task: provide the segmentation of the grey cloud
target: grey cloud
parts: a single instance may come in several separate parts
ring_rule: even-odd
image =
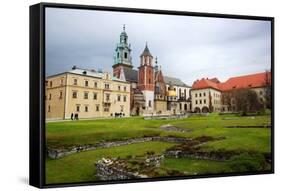
[[[182,80],[191,85],[195,79],[205,77],[217,77],[224,80],[232,76],[264,71],[266,69],[270,69],[270,22],[249,20],[195,17],[144,14],[138,13],[128,13],[65,9],[48,8],[47,12],[46,33],[46,69],[47,75],[53,74],[69,70],[74,65],[86,68],[101,68],[107,71],[111,71],[111,67],[113,63],[114,50],[119,39],[119,35],[122,30],[122,25],[126,23],[126,29],[132,49],[132,54],[134,67],[139,66],[139,56],[143,50],[147,41],[150,50],[154,57],[158,56],[158,63],[162,65],[162,69],[165,75],[180,77]]]

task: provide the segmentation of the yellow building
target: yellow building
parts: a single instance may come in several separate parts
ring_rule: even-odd
[[[97,72],[93,70],[86,70],[73,67],[74,68],[70,71],[47,77],[46,82],[46,120],[69,119],[73,116],[78,115],[78,118],[94,118],[116,116],[130,116],[130,84],[120,79],[113,77],[107,73]]]

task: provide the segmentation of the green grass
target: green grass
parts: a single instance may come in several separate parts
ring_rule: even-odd
[[[224,115],[212,114],[206,117],[202,116],[194,116],[186,119],[160,120],[145,120],[139,117],[111,119],[103,120],[92,120],[61,122],[50,122],[46,124],[46,140],[48,148],[67,148],[75,145],[94,144],[103,141],[110,141],[147,136],[171,136],[188,137],[193,138],[202,136],[225,137],[226,139],[218,141],[210,142],[201,146],[203,150],[238,150],[244,152],[251,152],[257,153],[257,156],[242,156],[234,160],[226,162],[220,162],[204,160],[180,159],[165,159],[163,165],[168,168],[174,169],[189,174],[206,174],[226,172],[238,172],[256,168],[261,164],[259,154],[270,153],[271,149],[271,129],[263,128],[226,128],[223,126],[240,125],[262,125],[270,122],[270,115],[257,116],[253,117],[241,117],[234,115]],[[46,173],[47,183],[63,183],[92,181],[96,180],[95,175],[94,163],[103,157],[125,157],[129,155],[142,155],[149,151],[153,151],[159,154],[169,147],[174,145],[170,143],[154,142],[141,143],[105,149],[84,152],[73,154],[58,160],[46,159]],[[165,124],[171,124],[181,128],[193,129],[188,133],[174,132],[170,132],[162,130],[158,127]],[[225,120],[225,118],[231,118],[231,120]],[[248,163],[251,161],[255,163]]]
[[[46,184],[55,183],[65,183],[87,181],[93,181],[97,180],[95,176],[95,163],[99,160],[104,157],[126,157],[132,155],[145,155],[147,151],[153,151],[157,154],[161,154],[164,150],[174,145],[174,144],[170,143],[158,142],[153,142],[149,143],[141,143],[124,146],[106,149],[100,149],[92,151],[88,151],[75,154],[59,159],[55,160],[47,159],[46,162]]]

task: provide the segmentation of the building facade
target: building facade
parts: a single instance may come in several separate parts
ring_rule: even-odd
[[[140,56],[139,66],[135,70],[132,63],[130,52],[131,52],[130,44],[128,42],[128,37],[124,27],[122,33],[121,31],[119,42],[115,51],[115,55],[113,67],[113,74],[115,77],[130,83],[131,95],[131,102],[130,107],[131,115],[154,114],[179,114],[189,112],[191,109],[190,91],[191,87],[187,85],[178,78],[164,76],[160,66],[158,64],[157,58],[154,58],[149,49],[147,43],[144,49]]]
[[[210,79],[206,78],[202,78],[201,80],[196,80],[193,84],[191,91],[192,111],[197,113],[204,112],[202,113],[211,112],[233,112],[238,110],[239,106],[238,103],[239,91],[242,97],[241,91],[246,90],[252,90],[256,96],[251,96],[256,98],[256,105],[262,105],[263,108],[267,107],[268,92],[271,88],[271,78],[270,80],[271,72],[264,72],[262,73],[252,74],[243,76],[233,77],[224,82],[220,82],[217,78]],[[241,104],[246,105],[247,100],[252,99],[243,97],[245,101]]]
[[[73,69],[67,72],[47,77],[46,82],[46,119],[52,120],[63,119],[70,119],[72,115],[78,115],[78,118],[94,118],[116,116],[130,116],[130,84],[122,80],[116,78],[107,73],[98,72],[91,70],[85,70],[74,67]]]

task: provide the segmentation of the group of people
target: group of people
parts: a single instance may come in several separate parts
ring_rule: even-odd
[[[79,119],[78,114],[78,113],[73,114],[72,112],[71,114],[71,120],[78,120]]]
[[[73,114],[75,113],[71,113],[71,120],[78,120],[79,118],[78,113]],[[114,116],[117,117],[121,117],[125,116],[125,113],[115,113]],[[111,115],[112,117],[112,114]]]
[[[125,116],[125,113],[115,113],[115,117],[120,117]]]

